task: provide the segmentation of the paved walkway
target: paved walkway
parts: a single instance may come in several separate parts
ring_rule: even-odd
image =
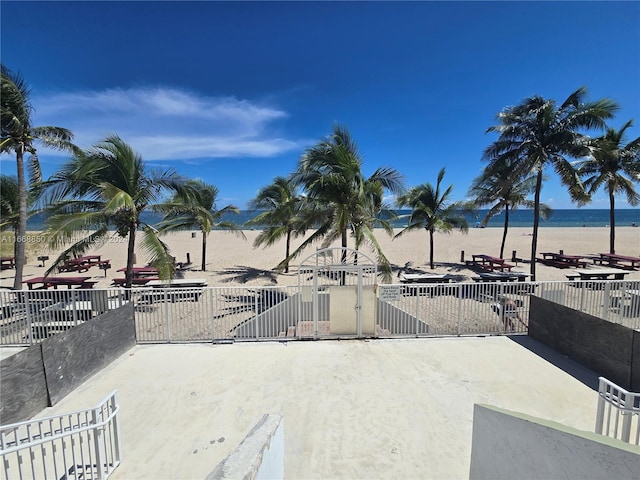
[[[593,382],[595,375],[525,337],[492,337],[484,338],[441,338],[394,340],[263,343],[224,345],[147,345],[134,347],[42,416],[92,406],[112,390],[117,388],[121,412],[123,462],[112,479],[202,479],[233,450],[265,412],[285,417],[286,478],[431,478],[435,479],[468,478],[471,447],[473,403],[486,403],[544,418],[589,431],[594,427],[597,393],[582,382]],[[570,375],[543,358],[565,365]],[[541,351],[541,357],[520,343]]]

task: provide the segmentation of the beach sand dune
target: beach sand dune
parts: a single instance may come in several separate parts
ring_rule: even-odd
[[[305,258],[314,253],[320,244],[310,246],[296,259],[291,262],[290,273],[284,274],[273,270],[285,255],[285,239],[268,248],[254,248],[253,243],[260,231],[246,230],[246,241],[229,232],[215,231],[208,236],[207,269],[201,272],[201,233],[187,231],[168,234],[163,237],[178,262],[186,262],[189,256],[191,263],[184,272],[186,278],[205,278],[209,286],[238,285],[297,285],[297,265]],[[499,228],[471,228],[467,234],[456,232],[435,235],[434,271],[429,268],[429,239],[426,231],[411,232],[393,240],[380,230],[377,237],[385,254],[394,267],[394,280],[400,272],[450,273],[458,281],[468,281],[477,273],[467,268],[462,260],[470,260],[473,254],[487,254],[499,257],[503,229]],[[565,254],[591,256],[608,251],[609,229],[604,227],[568,228],[543,228],[539,229],[538,252],[556,252],[563,250]],[[111,261],[112,268],[105,273],[95,267],[83,274],[98,282],[94,288],[111,286],[113,278],[125,276],[116,270],[126,266],[126,240],[115,237],[91,252]],[[510,262],[514,250],[517,257],[527,260],[530,256],[532,228],[517,227],[509,229],[504,256]],[[618,227],[616,231],[616,253],[640,257],[640,228]],[[565,281],[568,270],[537,264],[537,281]],[[25,268],[24,279],[43,275],[46,269],[37,260],[36,255],[31,255]],[[2,270],[0,277],[0,287],[12,287],[14,270]],[[136,252],[136,265],[146,265],[148,260],[138,245]],[[519,262],[513,270],[527,273],[531,267],[528,263]],[[630,271],[627,279],[640,279],[640,271]],[[44,246],[38,255],[48,254],[52,260],[58,252],[47,252]],[[295,239],[291,244],[296,249],[304,239]],[[373,256],[371,250],[365,246],[362,251]],[[353,240],[349,239],[349,246],[353,248]]]

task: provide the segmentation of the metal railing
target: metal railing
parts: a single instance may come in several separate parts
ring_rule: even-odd
[[[595,431],[597,433],[624,441],[636,445],[640,445],[640,393],[629,392],[603,377],[599,377],[599,383],[598,400]]]
[[[109,310],[133,301],[137,341],[141,343],[160,342],[214,342],[329,337],[330,286],[300,285],[283,287],[261,287],[137,288],[133,289],[8,291],[0,292],[0,345],[32,345],[47,337],[86,322]],[[378,295],[375,324],[377,336],[428,336],[527,333],[531,294],[588,314],[635,329],[640,329],[640,281],[623,281],[513,282],[392,285],[400,294],[391,300]]]
[[[94,408],[71,413],[2,426],[0,426],[0,456],[5,479],[15,478],[20,479],[107,479],[120,463],[121,451],[118,417],[118,408],[115,390]]]
[[[79,325],[107,311],[118,308],[128,302],[126,290],[120,289],[103,289],[75,290],[62,289],[58,290],[42,290],[4,291],[0,292],[0,345],[30,345],[38,343],[49,336]]]

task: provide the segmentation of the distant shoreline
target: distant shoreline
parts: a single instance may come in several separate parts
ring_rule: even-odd
[[[609,227],[609,209],[559,209],[554,211],[548,220],[540,220],[539,228],[551,228],[555,227],[570,228],[595,227]],[[533,212],[529,210],[521,210],[509,211],[509,228],[533,228]],[[634,224],[640,226],[640,209],[618,209],[615,211],[616,217],[616,227],[630,227]],[[234,222],[243,230],[261,230],[265,227],[257,226],[249,226],[245,224],[260,212],[253,210],[241,210],[239,214],[226,215],[221,220]],[[30,218],[27,225],[27,230],[34,232],[43,230],[45,225],[45,217],[37,215]],[[470,229],[478,226],[489,210],[484,209],[472,214],[465,214]],[[404,228],[408,222],[407,216],[411,210],[394,210],[400,215],[405,217],[396,219],[391,222],[394,228]],[[502,229],[504,225],[504,212],[490,220],[486,226],[481,228],[497,228]],[[142,221],[151,225],[157,224],[161,219],[159,215],[145,211],[141,216]]]

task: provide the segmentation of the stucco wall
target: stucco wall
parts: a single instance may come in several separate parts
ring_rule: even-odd
[[[556,423],[501,409],[492,406],[475,404],[474,409],[471,461],[469,479],[474,480],[551,479],[590,479],[599,480],[607,478],[624,479],[640,479],[640,448],[590,432],[583,432]]]
[[[640,332],[572,309],[551,301],[532,296],[530,300],[529,336],[547,345],[562,354],[582,364],[626,389],[633,391],[640,391]]]

